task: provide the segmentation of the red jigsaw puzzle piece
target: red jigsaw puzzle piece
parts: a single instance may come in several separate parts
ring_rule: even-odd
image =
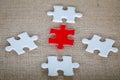
[[[74,36],[74,32],[76,31],[72,30],[68,30],[66,29],[66,25],[64,24],[63,23],[60,27],[60,29],[52,28],[50,32],[51,35],[56,36],[54,37],[49,38],[49,44],[53,44],[57,45],[58,49],[61,50],[65,47],[63,46],[73,46],[74,40],[75,39],[69,39],[69,35],[70,37]]]

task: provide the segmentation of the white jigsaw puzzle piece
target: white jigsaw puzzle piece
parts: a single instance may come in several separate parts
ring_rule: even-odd
[[[10,52],[11,50],[15,50],[16,51],[18,55],[20,55],[26,52],[22,49],[26,47],[27,49],[28,47],[30,51],[38,47],[34,42],[36,40],[38,40],[38,36],[36,36],[28,37],[30,36],[26,33],[28,32],[25,32],[20,34],[17,36],[21,39],[17,40],[13,37],[6,40],[10,43],[10,46],[7,46],[5,49],[5,50]]]
[[[114,47],[111,46],[116,42],[114,40],[106,38],[106,41],[102,42],[100,41],[101,37],[97,35],[94,35],[92,39],[90,40],[86,39],[82,39],[82,43],[87,44],[88,45],[86,49],[87,52],[94,53],[94,50],[98,50],[101,52],[97,55],[104,57],[108,57],[109,52],[111,51],[116,53],[117,51],[118,53],[118,49]]]
[[[62,59],[63,57],[63,61],[59,61],[57,60],[57,56],[48,56],[48,63],[44,63],[40,66],[45,69],[46,68],[48,68],[48,76],[58,76],[58,72],[56,71],[61,70],[62,70],[64,75],[67,76],[73,76],[74,75],[73,68],[78,68],[79,66],[79,64],[77,63],[72,63],[72,57],[68,56],[63,56]]]
[[[53,22],[62,22],[62,19],[66,19],[67,21],[67,23],[75,23],[75,17],[79,18],[83,16],[81,13],[77,13],[75,12],[75,8],[73,7],[68,7],[68,9],[67,10],[63,10],[63,6],[54,6],[54,12],[48,12],[47,15],[49,16],[53,16]]]

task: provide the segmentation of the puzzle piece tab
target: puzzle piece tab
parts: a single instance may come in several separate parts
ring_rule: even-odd
[[[116,42],[114,40],[106,38],[106,41],[102,42],[100,41],[101,37],[97,35],[94,35],[92,39],[91,40],[85,39],[82,40],[82,44],[83,43],[88,45],[86,51],[92,53],[94,53],[94,50],[98,50],[101,52],[97,55],[104,57],[108,57],[109,52],[111,51],[116,53],[117,51],[118,53],[118,49],[114,47],[111,46]]]
[[[81,13],[77,13],[75,12],[75,8],[73,7],[68,7],[68,9],[67,10],[63,10],[63,6],[54,6],[54,12],[48,12],[47,15],[49,16],[53,16],[53,22],[62,22],[62,19],[66,19],[67,21],[67,23],[75,23],[75,17],[79,18],[83,16],[82,15]]]
[[[68,56],[63,56],[62,59],[63,57],[63,61],[59,61],[57,60],[57,56],[48,56],[48,63],[44,63],[40,66],[45,69],[48,68],[48,76],[58,76],[58,72],[56,71],[61,70],[62,70],[65,77],[66,76],[73,76],[74,75],[73,68],[78,68],[79,66],[79,64],[77,63],[72,63],[72,57]]]
[[[28,50],[32,50],[38,47],[38,46],[33,42],[39,38],[36,36],[28,37],[30,36],[26,33],[28,32],[25,32],[20,34],[17,36],[21,39],[17,40],[13,37],[6,40],[10,43],[10,46],[7,46],[5,49],[5,50],[10,52],[12,50],[16,51],[18,55],[25,53],[26,52],[22,49],[26,47],[30,49]]]
[[[50,32],[51,35],[56,37],[53,37],[49,38],[49,44],[53,44],[57,45],[58,49],[61,50],[62,50],[64,46],[73,46],[74,40],[73,39],[69,39],[69,37],[73,37],[74,35],[74,30],[68,30],[66,29],[66,25],[64,24],[63,23],[60,27],[60,29],[52,28]]]

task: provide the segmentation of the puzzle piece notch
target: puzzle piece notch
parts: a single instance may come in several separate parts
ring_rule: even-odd
[[[54,12],[48,12],[47,15],[49,16],[53,16],[53,22],[62,22],[62,19],[66,19],[67,21],[65,22],[70,23],[75,23],[75,18],[81,18],[83,15],[81,13],[77,13],[75,12],[75,8],[73,7],[68,7],[68,9],[66,10],[63,9],[63,6],[54,6]]]
[[[8,46],[4,49],[9,52],[12,50],[15,50],[16,51],[18,55],[20,55],[26,52],[22,49],[26,47],[29,48],[30,51],[38,47],[34,42],[36,40],[38,40],[38,36],[36,36],[28,37],[30,36],[26,33],[28,32],[25,32],[20,34],[17,36],[21,39],[17,40],[13,37],[6,40],[10,43],[10,46]]]
[[[94,53],[94,50],[98,50],[101,52],[97,55],[104,57],[108,57],[109,52],[111,51],[115,53],[118,52],[118,49],[114,47],[111,46],[116,42],[114,40],[106,38],[107,39],[103,42],[100,41],[101,37],[97,35],[94,35],[92,39],[90,40],[84,38],[83,40],[82,38],[82,43],[87,44],[88,45],[86,51],[92,53]]]
[[[68,30],[66,29],[66,25],[64,24],[63,23],[60,27],[60,29],[52,28],[50,32],[50,35],[54,35],[57,37],[54,38],[50,37],[49,40],[49,44],[52,44],[57,45],[58,49],[58,50],[62,50],[64,47],[65,46],[73,46],[74,42],[74,40],[73,39],[69,39],[69,37],[73,37],[75,32],[73,31],[75,30]]]
[[[74,75],[73,68],[79,68],[79,64],[77,63],[72,63],[72,57],[68,56],[63,56],[62,59],[63,57],[63,61],[59,61],[57,60],[57,56],[48,56],[48,63],[45,63],[41,64],[41,67],[45,69],[48,68],[48,76],[58,76],[58,72],[56,71],[61,70],[65,73],[62,73],[66,76],[73,76]]]

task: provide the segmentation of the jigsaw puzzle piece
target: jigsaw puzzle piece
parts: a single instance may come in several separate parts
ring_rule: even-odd
[[[58,76],[58,72],[56,71],[61,70],[65,73],[62,73],[66,76],[73,76],[74,75],[73,70],[73,68],[78,68],[79,66],[79,64],[77,63],[72,63],[72,57],[68,56],[63,56],[62,59],[63,57],[63,61],[59,61],[57,60],[57,56],[48,56],[48,63],[44,63],[40,66],[45,69],[48,68],[48,76]],[[54,66],[53,67],[53,65],[54,65]]]
[[[53,16],[53,22],[63,22],[62,19],[66,19],[66,22],[69,23],[75,23],[75,18],[79,18],[83,16],[81,13],[77,13],[75,12],[75,8],[73,7],[68,7],[68,9],[66,10],[63,9],[63,6],[54,6],[54,12],[48,12],[47,15],[49,16]]]
[[[29,50],[33,50],[33,49],[37,48],[37,45],[33,42],[39,38],[36,36],[29,37],[29,35],[25,32],[20,34],[17,36],[21,39],[17,40],[13,37],[6,40],[10,43],[10,46],[7,46],[5,49],[5,50],[10,52],[12,50],[16,51],[18,55],[20,55],[26,52],[22,49],[26,47],[27,48],[29,48]]]
[[[60,27],[60,29],[52,28],[50,32],[50,35],[56,36],[54,37],[50,37],[49,39],[49,43],[52,44],[57,45],[58,49],[58,50],[62,50],[64,47],[65,46],[73,46],[74,42],[74,40],[73,39],[69,39],[69,37],[73,37],[75,32],[74,30],[68,30],[66,29],[66,25],[64,24],[63,23]]]
[[[117,51],[118,53],[118,49],[114,47],[111,46],[116,42],[114,40],[106,38],[106,41],[102,42],[100,41],[101,37],[97,35],[94,35],[92,39],[90,40],[84,38],[83,40],[82,38],[82,43],[87,44],[88,45],[86,49],[87,52],[94,53],[95,50],[99,50],[101,52],[97,55],[104,57],[108,57],[109,52],[111,51],[116,53]]]

